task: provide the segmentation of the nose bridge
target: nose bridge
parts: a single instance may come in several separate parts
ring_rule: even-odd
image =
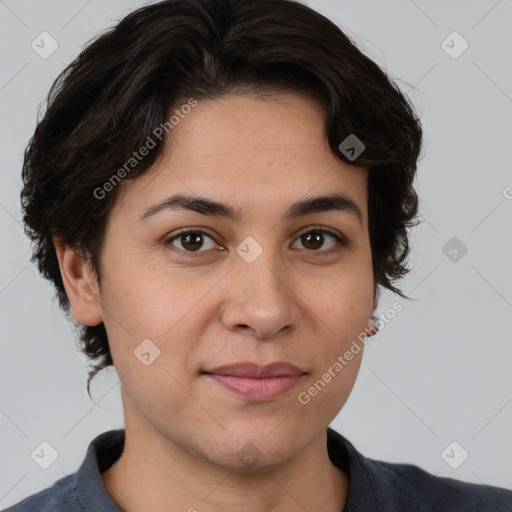
[[[269,230],[269,231],[256,234],[257,239],[252,236],[248,236],[240,243],[236,249],[238,255],[242,261],[237,262],[240,272],[244,273],[246,277],[253,276],[257,279],[264,279],[268,280],[268,284],[274,284],[281,289],[290,278],[286,263],[287,255],[283,253],[286,249],[282,244],[282,236],[278,230]]]
[[[292,289],[292,284],[287,282],[286,274],[278,249],[271,247],[270,237],[260,244],[255,238],[248,237],[239,244],[236,250],[236,257],[234,261],[228,302],[224,307],[223,320],[226,328],[234,329],[250,327],[259,337],[268,337],[287,327],[296,325],[300,313],[297,298]]]

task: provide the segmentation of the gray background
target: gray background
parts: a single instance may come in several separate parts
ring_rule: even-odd
[[[406,91],[422,119],[425,132],[425,155],[420,164],[417,186],[425,222],[412,232],[414,270],[403,283],[404,292],[418,301],[407,301],[386,292],[377,313],[384,313],[396,299],[404,309],[380,331],[368,347],[354,391],[332,426],[349,438],[362,453],[376,459],[417,464],[433,474],[512,488],[512,391],[511,380],[512,283],[510,267],[512,193],[511,150],[512,135],[511,0],[429,1],[311,0],[307,3],[332,19]],[[51,1],[0,0],[0,138],[2,145],[0,200],[1,253],[0,298],[2,340],[0,347],[0,507],[5,508],[77,469],[92,438],[104,431],[124,426],[117,375],[108,369],[93,380],[93,403],[86,394],[87,360],[76,350],[72,330],[53,301],[53,291],[29,261],[29,245],[22,231],[19,201],[21,160],[24,148],[35,127],[36,112],[58,72],[78,54],[83,45],[99,31],[145,2],[124,0]],[[29,456],[42,441],[48,441],[60,455],[53,465],[44,471]],[[49,32],[60,47],[44,60],[30,46],[43,31]],[[470,44],[457,59],[447,54],[441,43],[455,30]],[[455,470],[440,455],[455,440],[470,457]],[[452,465],[461,461],[461,447],[448,452]],[[463,48],[461,39],[448,39],[452,54]],[[446,245],[455,236],[457,245]],[[462,256],[462,243],[468,251]]]

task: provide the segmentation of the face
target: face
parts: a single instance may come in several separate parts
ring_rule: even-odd
[[[376,305],[367,219],[367,169],[344,164],[332,154],[324,137],[324,116],[317,104],[301,95],[285,94],[268,99],[234,96],[199,102],[173,129],[159,164],[138,179],[122,181],[119,197],[109,216],[101,260],[102,282],[95,313],[105,323],[115,367],[122,381],[123,399],[127,427],[156,431],[164,440],[218,466],[242,467],[244,450],[257,448],[259,465],[273,465],[290,458],[321,436],[347,400],[358,372],[363,351],[354,349],[354,342],[365,329]],[[219,205],[165,201],[179,194],[223,204]],[[338,199],[307,204],[316,197],[339,195]],[[80,298],[71,299],[75,319],[80,313]]]

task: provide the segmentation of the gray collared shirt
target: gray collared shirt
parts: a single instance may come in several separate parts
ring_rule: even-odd
[[[365,457],[357,451],[351,443],[338,433],[328,428],[328,451],[331,462],[350,475],[350,487],[346,506],[342,512],[506,512],[512,511],[512,491],[490,486],[466,483],[452,479],[437,477],[413,465],[382,462]],[[84,460],[76,472],[57,481],[50,487],[26,498],[3,512],[123,512],[113,500],[103,485],[101,474],[120,457],[124,447],[125,431],[121,429],[102,433],[90,443]]]

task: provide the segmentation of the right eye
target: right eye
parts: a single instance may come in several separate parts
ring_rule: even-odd
[[[208,253],[215,244],[213,238],[203,231],[191,229],[184,229],[179,232],[168,239],[166,243],[174,247],[178,247],[182,253],[188,256],[195,256],[197,255],[192,253]],[[205,245],[205,237],[213,242],[214,242],[212,246],[206,250],[200,250]],[[180,245],[176,245],[177,242]]]

